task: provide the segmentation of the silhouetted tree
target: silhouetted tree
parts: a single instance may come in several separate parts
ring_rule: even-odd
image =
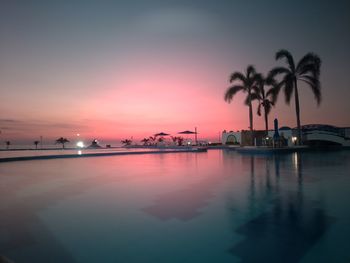
[[[177,137],[175,136],[171,136],[171,140],[172,140],[174,144],[177,144]]]
[[[249,108],[249,116],[250,130],[252,135],[253,133],[253,124],[252,101],[252,93],[254,89],[256,89],[257,74],[255,69],[254,66],[250,65],[247,68],[245,73],[237,72],[232,73],[230,77],[230,83],[233,83],[233,86],[229,87],[226,92],[224,98],[226,102],[230,103],[235,95],[236,95],[236,93],[241,91],[247,94],[247,96],[245,100],[245,106],[246,104]]]
[[[124,144],[124,146],[130,146],[132,144],[132,140],[130,139],[125,139],[120,142]]]
[[[55,144],[62,144],[62,148],[64,149],[65,147],[65,143],[67,143],[70,141],[66,138],[60,137],[60,138],[56,140]]]
[[[177,145],[180,146],[184,145],[183,144],[184,138],[180,136],[171,136],[172,141]]]
[[[284,90],[286,103],[289,104],[294,91],[295,105],[297,122],[298,136],[298,142],[299,146],[302,142],[301,139],[300,108],[299,101],[299,97],[298,80],[304,82],[311,88],[316,100],[318,105],[320,104],[321,100],[321,85],[319,80],[320,74],[321,60],[317,54],[311,53],[307,53],[296,65],[292,56],[290,52],[286,50],[282,49],[276,53],[276,61],[283,58],[286,60],[287,66],[285,67],[277,67],[272,69],[269,74],[269,78],[273,78],[278,75],[282,75],[282,79],[279,83],[279,89],[283,88]]]
[[[11,142],[9,141],[4,142],[6,143],[6,149],[10,149],[9,148],[11,144]]]
[[[156,136],[150,136],[149,139],[151,145],[154,145],[155,144],[157,139]]]
[[[179,146],[182,146],[184,141],[184,138],[180,136],[178,138],[177,136],[177,141]]]
[[[144,144],[142,145],[148,145],[150,140],[149,138],[145,138],[140,141]]]
[[[257,87],[252,94],[252,100],[258,100],[259,104],[258,103],[257,113],[260,117],[261,115],[261,108],[265,109],[264,110],[264,114],[265,128],[266,134],[267,136],[269,128],[268,125],[268,116],[271,110],[272,106],[274,106],[275,102],[277,98],[278,88],[276,81],[273,79],[266,78],[261,74],[257,74],[257,83],[256,85]],[[267,86],[271,88],[266,92],[265,91],[265,87]]]
[[[38,145],[40,142],[38,141],[34,141],[35,148],[37,149]]]

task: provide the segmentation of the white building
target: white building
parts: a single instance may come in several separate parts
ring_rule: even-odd
[[[241,144],[242,140],[242,132],[240,131],[234,132],[236,131],[232,131],[226,132],[228,131],[224,130],[221,137],[223,141],[221,141],[223,145],[228,144]],[[296,144],[295,143],[296,138],[292,133],[292,129],[288,127],[281,127],[279,130],[279,136],[282,138],[286,139],[287,143],[288,146],[292,146]],[[273,130],[268,130],[268,136],[263,140],[271,140],[274,136],[275,131]]]
[[[310,125],[302,125],[302,137],[305,144],[314,145],[331,145],[350,146],[350,127],[341,128],[330,125],[316,124],[312,124]],[[242,140],[242,132],[238,131],[237,132],[224,130],[222,133],[222,144],[241,144]],[[279,134],[280,138],[284,138],[288,146],[292,146],[296,144],[297,136],[296,129],[292,129],[284,126],[279,129]],[[274,130],[269,130],[267,138],[263,138],[266,140],[273,139],[275,132]]]
[[[223,145],[228,144],[241,144],[241,132],[239,131],[236,132],[232,131],[227,132],[225,129],[222,133],[221,140],[221,142]]]

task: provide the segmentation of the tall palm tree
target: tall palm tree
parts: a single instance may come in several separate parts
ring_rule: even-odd
[[[298,81],[301,81],[307,84],[311,89],[319,106],[321,99],[321,86],[319,78],[320,74],[321,60],[317,54],[311,53],[307,53],[296,65],[293,58],[293,57],[289,51],[282,49],[276,53],[276,60],[285,59],[287,63],[287,67],[278,67],[274,68],[270,71],[269,76],[273,78],[278,75],[282,75],[282,79],[279,84],[279,88],[283,88],[284,90],[286,103],[289,104],[294,91],[295,105],[297,122],[298,136],[298,142],[299,146],[302,143],[301,138],[300,110],[299,99]]]
[[[241,91],[248,94],[246,98],[245,103],[249,108],[249,114],[250,130],[252,135],[253,129],[253,123],[252,100],[252,93],[254,89],[256,89],[257,74],[255,69],[254,66],[250,65],[247,68],[245,73],[237,72],[237,71],[232,73],[230,77],[230,83],[234,84],[232,85],[234,86],[229,87],[226,92],[224,98],[226,102],[230,103],[235,95],[236,95],[236,93]],[[238,83],[236,82],[239,81]]]
[[[65,143],[67,143],[70,141],[66,138],[60,137],[60,138],[56,140],[55,144],[62,144],[62,148],[64,149],[65,147]]]
[[[259,104],[258,105],[257,112],[258,116],[261,116],[261,108],[265,109],[264,110],[264,114],[265,128],[266,134],[267,136],[269,128],[268,123],[268,116],[271,110],[271,109],[275,104],[277,98],[278,88],[276,81],[274,79],[266,78],[261,74],[257,74],[257,87],[252,94],[252,100],[258,100]],[[266,87],[271,87],[267,91],[266,93],[265,88]]]

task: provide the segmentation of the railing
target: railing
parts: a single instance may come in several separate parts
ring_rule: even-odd
[[[330,132],[317,130],[314,130],[310,131],[304,131],[303,134],[304,135],[306,140],[309,141],[313,141],[317,140],[328,141],[337,143],[342,144],[344,144],[345,140],[344,135],[343,137],[340,133]]]

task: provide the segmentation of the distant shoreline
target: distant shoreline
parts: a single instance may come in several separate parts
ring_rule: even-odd
[[[88,150],[105,149],[109,149],[122,148],[126,148],[122,146],[114,146],[116,147],[112,147],[106,148],[107,147],[95,148],[85,148],[69,147],[61,148],[63,147],[47,148],[37,148],[39,149],[31,148],[16,148],[4,149],[0,149],[0,151],[34,151],[51,150]]]

